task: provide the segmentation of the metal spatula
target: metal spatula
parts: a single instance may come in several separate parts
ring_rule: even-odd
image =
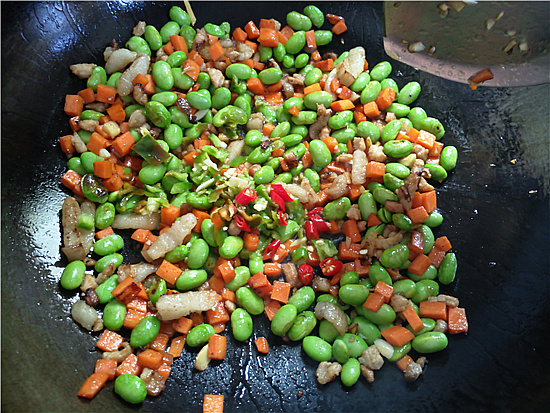
[[[458,1],[436,2],[402,2],[384,2],[385,37],[384,42],[386,53],[392,58],[419,69],[447,79],[463,83],[471,83],[468,79],[484,69],[490,69],[493,79],[482,82],[482,86],[502,87],[535,85],[550,81],[550,61],[549,57],[550,37],[550,2],[468,2]]]

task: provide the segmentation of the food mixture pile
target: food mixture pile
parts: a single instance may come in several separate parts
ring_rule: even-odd
[[[422,89],[416,81],[399,86],[390,76],[393,67],[386,61],[370,66],[363,47],[355,47],[339,55],[318,50],[347,30],[344,17],[324,13],[315,6],[288,13],[285,23],[266,18],[232,29],[227,21],[194,29],[194,17],[176,5],[169,10],[170,21],[159,29],[140,21],[124,46],[114,42],[104,50],[105,66],[87,63],[70,66],[74,74],[88,82],[85,89],[66,96],[65,106],[73,133],[58,139],[68,159],[68,169],[61,183],[75,194],[65,199],[62,212],[64,253],[69,262],[59,280],[64,290],[81,290],[70,314],[81,326],[97,335],[98,359],[93,373],[85,382],[77,395],[90,399],[110,380],[114,380],[114,391],[129,403],[138,403],[163,391],[174,361],[187,347],[199,349],[194,368],[205,371],[211,360],[225,359],[228,335],[240,342],[254,340],[259,357],[269,351],[268,337],[255,335],[253,325],[263,314],[270,320],[272,333],[286,341],[302,342],[303,353],[319,363],[316,373],[318,383],[325,384],[339,377],[344,386],[353,386],[362,376],[369,384],[385,362],[397,365],[407,381],[415,381],[423,372],[426,354],[446,349],[449,335],[468,332],[465,312],[455,297],[439,294],[439,286],[452,283],[458,266],[449,239],[431,232],[443,222],[432,182],[442,182],[457,163],[457,148],[443,145],[444,126],[419,107],[411,107]],[[121,249],[141,247],[142,262],[125,264]],[[205,410],[223,409],[223,395],[205,395]],[[114,231],[131,229],[131,245]]]

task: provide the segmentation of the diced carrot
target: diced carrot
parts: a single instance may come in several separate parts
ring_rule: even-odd
[[[108,103],[110,104],[114,103],[116,97],[117,91],[117,89],[111,86],[110,86],[103,84],[99,84],[97,85],[96,94],[96,100],[99,102]]]
[[[251,92],[257,95],[264,95],[268,92],[265,86],[261,81],[259,78],[253,78],[251,77],[246,81],[247,87]]]
[[[124,133],[123,133],[117,137],[114,141],[112,145],[113,150],[115,151],[117,156],[120,157],[127,155],[130,151],[135,142],[135,140],[129,131]]]
[[[128,329],[133,329],[137,325],[140,320],[144,318],[146,313],[145,313],[131,309],[128,309],[126,315],[124,319],[123,326]]]
[[[173,46],[171,41],[168,41],[162,48],[167,55],[169,55],[173,54],[175,50]]]
[[[387,87],[386,86],[379,94],[376,100],[375,101],[377,106],[380,110],[384,110],[387,109],[396,98],[396,92],[393,88]]]
[[[439,158],[439,157],[444,146],[443,142],[435,141],[432,147],[432,148],[429,149],[428,155],[431,157],[435,157]]]
[[[273,262],[278,263],[282,262],[288,255],[289,254],[289,250],[283,245],[281,245],[277,250],[271,259],[272,259]]]
[[[171,226],[176,220],[176,219],[180,217],[181,213],[179,208],[171,204],[161,208],[161,222],[167,226]]]
[[[175,285],[177,280],[182,273],[181,268],[165,260],[163,260],[161,264],[156,271],[156,274],[167,282],[171,284]]]
[[[279,81],[275,83],[267,86],[266,87],[268,93],[273,93],[282,90],[282,81]]]
[[[329,72],[333,70],[334,68],[334,60],[330,58],[328,59],[319,61],[315,63],[315,67],[319,69],[323,72]]]
[[[185,317],[180,317],[180,318],[174,321],[173,325],[175,330],[180,333],[183,334],[187,334],[191,329],[193,325],[193,321],[189,318]]]
[[[107,160],[105,161],[97,161],[93,163],[94,171],[94,175],[98,176],[100,178],[109,178],[112,176],[114,168],[114,164]]]
[[[401,326],[394,326],[387,329],[380,331],[385,340],[390,344],[394,346],[403,346],[415,338],[414,334],[406,328]]]
[[[184,161],[189,165],[193,165],[194,163],[194,158],[200,153],[197,151],[191,151],[183,157]]]
[[[278,301],[274,300],[270,300],[270,301],[264,308],[264,312],[267,317],[271,322],[274,316],[281,307],[281,303]]]
[[[219,301],[213,309],[206,311],[206,319],[208,323],[212,325],[222,323],[226,323],[230,321],[230,317],[227,311],[223,302]]]
[[[449,251],[452,247],[451,243],[450,242],[446,236],[443,236],[436,239],[434,245],[441,249],[441,250],[445,252]]]
[[[312,52],[310,56],[312,61],[317,62],[321,60],[321,56],[318,50],[316,50]]]
[[[151,232],[151,231],[144,229],[136,229],[131,236],[131,239],[141,243],[144,243]]]
[[[429,251],[428,257],[433,265],[437,268],[439,269],[440,266],[446,254],[446,252],[442,250],[437,246],[434,245],[434,246],[430,252]]]
[[[259,245],[259,236],[255,234],[247,232],[246,232],[243,237],[244,244],[244,248],[249,251],[255,251],[258,249]]]
[[[327,203],[330,199],[330,195],[328,194],[326,190],[321,190],[318,194],[318,200],[317,205],[322,206]]]
[[[406,355],[396,362],[397,367],[402,371],[406,371],[405,370],[408,365],[414,361],[409,355]]]
[[[87,88],[82,90],[77,93],[83,100],[83,104],[88,104],[93,102],[96,100],[94,90],[90,87]]]
[[[422,204],[428,213],[430,213],[436,209],[437,209],[437,196],[435,190],[431,190],[433,191],[424,192],[423,195],[422,200]]]
[[[377,312],[385,301],[385,297],[380,294],[375,292],[371,293],[370,293],[367,299],[363,305],[364,308],[370,310],[374,312]]]
[[[264,263],[264,273],[266,276],[275,277],[280,275],[282,270],[282,265],[279,263],[273,262],[271,263]]]
[[[258,351],[259,352],[263,354],[267,354],[269,351],[269,345],[267,339],[264,337],[259,337],[254,340],[255,344]]]
[[[204,317],[202,313],[196,312],[194,312],[189,315],[189,316],[193,323],[193,327],[197,325],[204,324]]]
[[[407,211],[406,214],[412,221],[414,225],[423,223],[427,218],[428,220],[429,215],[426,210],[423,206],[419,206],[419,207],[414,208]]]
[[[260,35],[258,40],[261,45],[265,47],[277,47],[279,43],[277,32],[275,29],[266,27],[260,27],[259,30]]]
[[[227,346],[227,337],[219,335],[211,335],[208,341],[208,358],[215,360],[221,360],[225,359]]]
[[[417,314],[412,305],[406,308],[402,313],[411,327],[415,333],[417,333],[424,328],[424,325],[418,314]]]
[[[420,253],[412,262],[408,267],[407,269],[412,273],[418,276],[422,276],[427,269],[432,264],[430,259],[424,254]]]
[[[362,239],[356,220],[349,219],[344,222],[343,227],[343,231],[345,235],[351,239],[351,242],[355,243],[356,242],[360,242]]]
[[[255,39],[259,37],[260,36],[260,32],[259,30],[253,21],[249,21],[245,26],[245,32],[246,32],[249,39]]]
[[[445,302],[433,301],[423,301],[419,303],[419,317],[431,318],[435,320],[440,319],[446,321],[447,319],[447,307]]]
[[[423,203],[424,193],[416,192],[415,193],[413,196],[411,208],[416,208],[420,206],[423,206]]]
[[[288,40],[294,33],[294,31],[290,26],[286,25],[280,30],[281,34],[283,34]]]
[[[155,338],[148,345],[149,348],[153,350],[159,351],[163,351],[165,350],[167,345],[170,338],[171,337],[167,334],[160,332],[159,332]]]
[[[96,362],[95,366],[94,373],[107,373],[108,375],[108,379],[112,381],[115,377],[116,370],[117,366],[117,361],[115,360],[103,359],[98,359]]]
[[[115,121],[120,122],[124,121],[126,116],[125,112],[122,106],[117,104],[113,105],[108,108],[107,107],[107,112],[111,120]]]
[[[105,372],[95,372],[88,377],[79,390],[77,394],[80,397],[89,398],[89,399],[93,398],[106,383],[109,379],[109,374]]]
[[[417,139],[415,143],[419,144],[428,150],[432,148],[436,140],[436,137],[432,134],[426,131],[422,130],[421,130]]]
[[[465,309],[457,307],[456,308],[450,307],[448,309],[448,330],[450,334],[467,333],[468,331],[468,321],[467,321]]]
[[[282,104],[284,103],[284,99],[281,92],[275,92],[271,93],[264,94],[264,98],[269,105],[277,105]]]
[[[276,126],[270,123],[265,123],[262,130],[262,134],[266,136],[270,136],[275,127]]]
[[[368,216],[367,222],[367,226],[369,227],[379,225],[382,223],[376,214],[372,213]]]
[[[115,374],[117,377],[123,374],[128,374],[137,375],[141,372],[141,368],[138,363],[138,358],[135,354],[131,353],[126,357],[122,363],[118,366]]]
[[[237,27],[233,32],[233,39],[237,41],[242,42],[246,41],[248,37],[247,33],[242,29],[239,27]]]
[[[118,350],[118,348],[122,345],[123,337],[117,333],[113,331],[105,329],[95,345],[101,350],[109,352]]]
[[[196,81],[200,72],[200,67],[195,61],[188,58],[185,62],[182,71],[190,77],[195,81]]]
[[[186,337],[182,336],[179,336],[172,339],[168,352],[170,354],[175,358],[180,357],[186,342]]]
[[[111,226],[110,226],[96,232],[95,235],[96,239],[98,239],[98,240],[107,236],[114,234],[114,232]]]
[[[220,42],[218,41],[210,45],[208,50],[212,59],[215,61],[217,60],[224,55],[224,50]]]
[[[132,82],[132,85],[140,84],[142,88],[146,86],[148,83],[148,78],[144,75],[140,73],[138,73],[134,78]]]
[[[145,76],[146,80],[146,84],[142,84],[142,88],[147,95],[156,93],[156,87],[155,83],[151,74],[146,74]]]
[[[298,117],[299,113],[299,109],[298,106],[294,105],[296,106],[292,106],[288,111],[289,114],[293,116]]]
[[[345,110],[353,110],[356,106],[348,99],[344,100],[338,100],[333,102],[330,106],[331,109],[337,112]]]
[[[228,283],[232,281],[235,277],[236,273],[234,268],[230,260],[224,259],[220,257],[217,263],[216,262],[216,266],[220,273],[224,281],[224,283]]]
[[[258,28],[268,28],[275,29],[275,23],[273,20],[269,19],[262,19],[264,18],[260,19],[260,24],[259,22]]]
[[[223,413],[224,399],[224,395],[205,394],[203,401],[203,413]]]
[[[147,368],[155,370],[162,364],[162,355],[157,351],[148,349],[141,352],[138,356],[138,365],[142,368]]]
[[[346,100],[350,98],[351,96],[351,92],[352,92],[348,87],[344,86],[341,87],[341,91],[338,95],[338,98],[344,100]],[[353,110],[355,108],[355,104],[354,106]]]
[[[392,295],[393,293],[393,287],[381,281],[378,281],[375,287],[375,288],[374,292],[379,294],[383,296],[384,297],[384,301],[385,303],[389,303]]]
[[[83,109],[84,99],[79,95],[72,95],[66,94],[65,99],[64,110],[67,115],[72,116],[76,116],[80,115]]]
[[[188,48],[184,38],[181,36],[177,35],[173,35],[169,37],[169,38],[174,50],[177,51],[182,51],[186,53],[187,55],[188,51]]]
[[[364,115],[368,118],[375,118],[379,116],[380,114],[380,110],[375,101],[370,101],[372,102],[365,103],[363,107]]]
[[[117,300],[124,304],[128,303],[138,296],[142,288],[134,281],[133,277],[128,277],[125,279],[115,287],[111,293]]]
[[[86,145],[88,150],[94,153],[94,154],[99,155],[99,151],[102,149],[106,148],[109,144],[109,143],[103,136],[96,132],[93,132],[87,144]]]
[[[317,47],[315,37],[314,30],[310,30],[305,32],[306,44],[308,51],[312,51],[316,49]]]
[[[307,95],[311,93],[317,92],[322,90],[320,84],[318,83],[314,83],[304,88],[304,95]]]
[[[367,178],[376,177],[380,177],[384,175],[385,173],[385,164],[383,163],[378,162],[374,161],[371,161],[367,163],[366,168],[366,176]]]
[[[333,26],[331,30],[334,34],[338,35],[344,33],[346,30],[347,32],[347,27],[344,21],[345,20],[340,20]]]
[[[275,281],[273,285],[273,289],[271,295],[271,299],[278,301],[284,304],[288,302],[291,286],[289,283],[285,282]]]
[[[82,190],[81,183],[82,177],[76,172],[72,170],[68,170],[63,176],[61,180],[62,184],[69,189],[73,191],[76,195],[84,196]]]

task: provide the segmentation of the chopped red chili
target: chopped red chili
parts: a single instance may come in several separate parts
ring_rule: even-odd
[[[279,221],[282,226],[286,226],[288,224],[287,221],[285,212],[281,210],[278,210],[278,215]]]
[[[242,205],[246,205],[250,203],[256,199],[257,198],[257,194],[255,190],[250,188],[246,188],[238,194],[235,198],[235,202],[236,202]]]
[[[272,258],[277,250],[281,244],[280,240],[275,240],[266,246],[263,252],[262,256],[263,260],[266,260]]]
[[[307,264],[303,264],[299,267],[298,274],[299,272],[299,277],[303,285],[309,285],[311,282],[313,278],[313,267]]]
[[[322,219],[319,215],[311,215],[310,218],[314,225],[316,229],[319,233],[325,232],[329,232],[330,231],[330,227],[328,226],[327,222]]]
[[[306,236],[308,240],[312,240],[319,239],[319,234],[313,223],[314,222],[307,220],[309,221],[306,221],[304,226],[305,228]]]
[[[343,263],[340,261],[333,258],[325,258],[325,259],[321,261],[320,266],[322,273],[326,276],[333,276],[339,273],[340,271],[343,267]]]
[[[239,229],[240,229],[247,232],[251,232],[251,229],[245,219],[240,214],[236,214],[234,218],[235,222],[235,223]]]

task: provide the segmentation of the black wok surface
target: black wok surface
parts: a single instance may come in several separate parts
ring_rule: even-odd
[[[58,147],[58,137],[69,133],[68,118],[63,112],[64,95],[83,89],[85,84],[70,73],[68,65],[87,61],[103,64],[102,51],[114,39],[123,43],[139,19],[160,27],[168,18],[168,2],[34,2],[2,2],[2,377],[2,410],[7,411],[180,411],[201,412],[203,393],[225,394],[225,411],[261,412],[382,411],[526,411],[537,412],[550,410],[550,363],[549,184],[549,85],[511,89],[471,89],[395,63],[392,75],[400,86],[413,79],[421,83],[423,91],[417,103],[443,122],[447,131],[443,141],[459,148],[459,164],[443,185],[437,185],[439,205],[446,219],[435,235],[448,235],[459,260],[458,280],[441,291],[457,296],[468,311],[470,334],[450,337],[448,349],[430,356],[428,368],[416,383],[406,383],[399,369],[387,362],[372,385],[362,380],[349,390],[339,380],[322,387],[315,380],[316,363],[304,355],[299,345],[285,345],[270,333],[267,323],[255,317],[255,334],[269,337],[271,348],[269,355],[258,357],[252,343],[236,344],[231,337],[227,359],[200,373],[192,369],[195,353],[187,351],[175,362],[164,393],[136,407],[123,403],[109,383],[91,402],[75,396],[100,355],[94,350],[97,338],[77,326],[70,317],[70,307],[77,295],[63,292],[58,283],[65,261],[60,252],[60,208],[67,191],[59,184],[67,162]],[[333,46],[337,52],[363,44],[371,67],[383,59],[381,4],[373,3],[318,3],[324,12],[343,15],[350,29],[343,37],[346,43]],[[283,21],[287,12],[302,9],[308,2],[234,3],[193,2],[199,28],[208,22],[230,21],[233,27],[267,16]],[[137,255],[127,246],[123,253],[128,260]]]

